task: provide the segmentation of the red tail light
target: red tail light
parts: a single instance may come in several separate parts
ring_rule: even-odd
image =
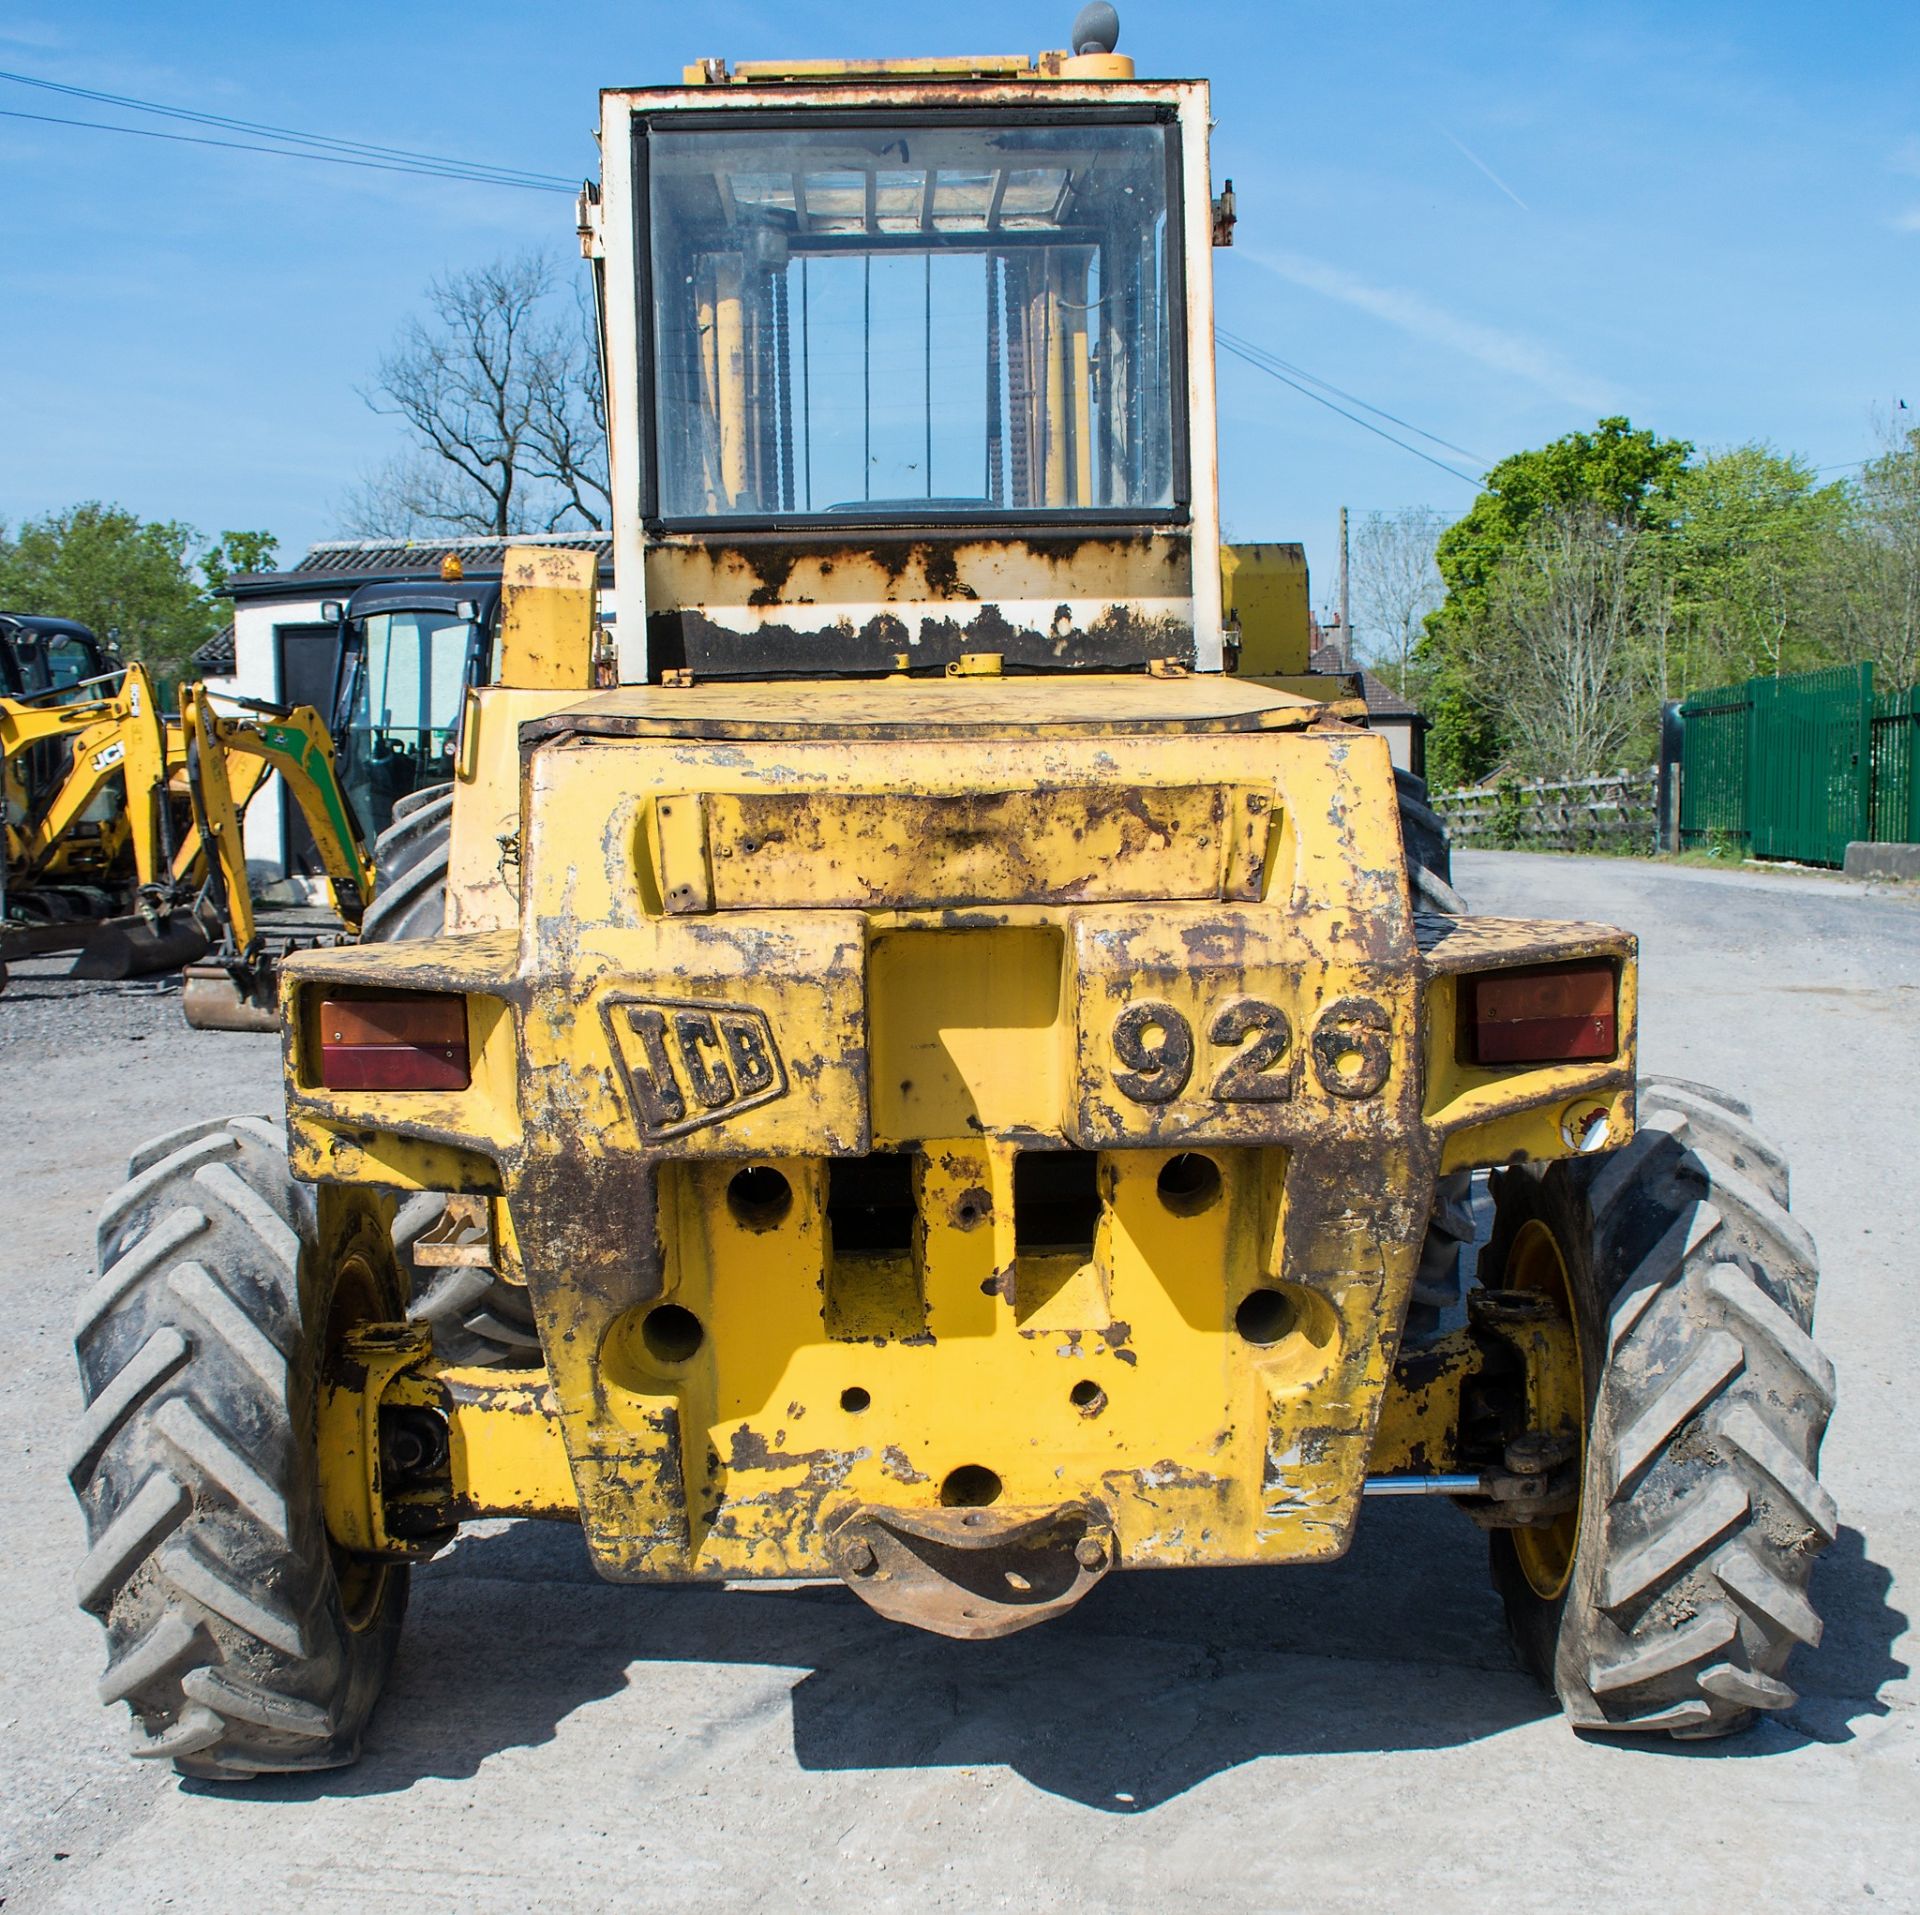
[[[329,1090],[461,1090],[471,1083],[465,998],[458,995],[412,992],[376,997],[325,1000],[321,1005],[320,1053],[322,1085]]]
[[[1618,1052],[1616,971],[1610,960],[1590,961],[1471,974],[1463,979],[1462,1014],[1464,1047],[1468,1058],[1480,1065],[1517,1065],[1612,1059]]]

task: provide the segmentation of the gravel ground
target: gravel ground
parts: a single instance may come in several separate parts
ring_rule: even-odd
[[[953,1645],[882,1625],[841,1589],[617,1590],[594,1579],[576,1534],[561,1526],[490,1524],[420,1574],[398,1668],[358,1769],[237,1791],[183,1784],[125,1757],[123,1722],[93,1702],[99,1633],[70,1603],[81,1528],[63,1477],[65,1435],[77,1408],[67,1320],[90,1271],[90,1216],[131,1146],[161,1128],[277,1100],[275,1039],[186,1031],[173,992],[53,982],[54,965],[20,967],[0,1008],[0,1298],[12,1376],[0,1402],[0,1894],[15,1909],[431,1909],[1055,1907],[1472,1911],[1920,1909],[1920,1750],[1909,1618],[1920,1579],[1912,1133],[1920,1071],[1920,895],[1822,877],[1685,870],[1611,861],[1466,854],[1456,877],[1477,910],[1620,921],[1643,932],[1643,1062],[1740,1093],[1794,1158],[1796,1210],[1823,1245],[1819,1331],[1842,1376],[1824,1470],[1848,1525],[1815,1576],[1827,1640],[1792,1667],[1803,1701],[1789,1715],[1729,1744],[1632,1746],[1577,1740],[1510,1660],[1476,1531],[1442,1507],[1371,1505],[1351,1555],[1330,1568],[1114,1577],[1064,1622],[994,1645]]]

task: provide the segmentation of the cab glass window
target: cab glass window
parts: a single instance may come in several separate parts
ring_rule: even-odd
[[[341,743],[343,780],[365,827],[376,834],[390,820],[394,802],[418,789],[450,780],[464,688],[466,660],[476,632],[473,622],[448,611],[404,611],[372,614],[364,620],[364,652],[354,673],[345,739]]]
[[[830,514],[889,520],[1087,514],[1169,516],[1186,497],[1179,455],[1179,238],[1171,200],[1174,128],[1158,121],[1064,123],[671,125],[662,116],[642,140],[650,216],[656,513],[668,521]]]
[[[98,675],[99,667],[94,648],[76,635],[55,633],[45,640],[45,655],[50,688],[57,692],[65,692]]]

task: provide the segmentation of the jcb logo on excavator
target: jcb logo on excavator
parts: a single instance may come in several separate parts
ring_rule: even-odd
[[[755,1007],[684,1000],[619,998],[604,1004],[603,1015],[638,1125],[650,1139],[682,1135],[782,1096],[788,1081],[765,1014]]]

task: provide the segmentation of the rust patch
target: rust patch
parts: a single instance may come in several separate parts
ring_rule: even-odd
[[[897,1445],[888,1445],[881,1451],[881,1465],[884,1473],[893,1479],[904,1484],[919,1484],[931,1480],[928,1475],[915,1469],[903,1450]]]
[[[729,1473],[802,1469],[813,1470],[820,1467],[842,1470],[851,1462],[851,1453],[828,1449],[789,1452],[777,1447],[785,1432],[777,1432],[776,1443],[771,1444],[757,1431],[743,1424],[732,1431],[725,1466]]]
[[[1169,614],[1145,615],[1123,604],[1108,605],[1085,629],[1056,620],[1044,630],[1016,625],[990,603],[964,619],[923,613],[910,625],[900,613],[879,613],[857,624],[845,618],[814,630],[768,618],[742,632],[698,607],[649,611],[647,622],[649,656],[655,672],[691,670],[697,679],[846,675],[893,676],[903,654],[909,656],[908,670],[943,674],[966,653],[998,652],[1005,671],[1144,670],[1151,661],[1169,658],[1191,666],[1196,654],[1192,623]]]
[[[949,1213],[955,1227],[963,1231],[970,1231],[991,1218],[993,1206],[990,1192],[982,1186],[973,1186],[961,1192],[955,1199]]]

